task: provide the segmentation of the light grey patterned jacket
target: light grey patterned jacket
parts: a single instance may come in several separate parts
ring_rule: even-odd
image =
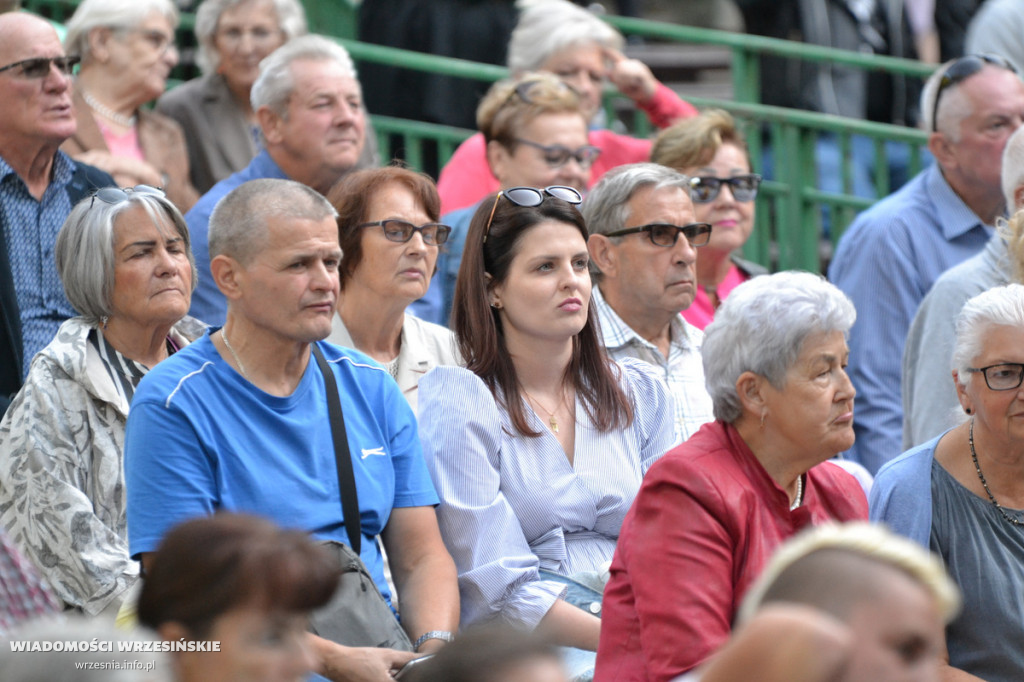
[[[93,327],[77,317],[63,323],[53,341],[34,357],[25,384],[0,422],[0,522],[16,545],[28,556],[64,603],[94,616],[109,607],[116,608],[138,577],[138,564],[130,558],[126,536],[125,496],[122,455],[128,404],[117,390],[97,350],[87,339]],[[183,346],[204,332],[201,323],[186,317],[170,333],[179,346]]]

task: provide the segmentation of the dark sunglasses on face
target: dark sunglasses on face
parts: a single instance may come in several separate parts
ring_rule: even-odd
[[[483,242],[486,242],[496,209],[499,201],[503,196],[513,204],[522,207],[533,207],[540,206],[547,195],[574,205],[579,205],[582,201],[582,196],[576,189],[566,186],[549,186],[542,189],[522,186],[500,191],[496,196],[485,228]]]
[[[981,368],[967,368],[968,372],[982,374],[989,389],[996,391],[1016,390],[1024,380],[1024,364],[1016,363],[1002,363]]]
[[[544,145],[521,138],[514,138],[515,143],[525,145],[540,150],[543,154],[546,164],[551,168],[558,168],[564,166],[572,157],[584,169],[589,168],[601,153],[601,149],[592,145],[585,145],[574,150],[562,145]]]
[[[1017,71],[1013,64],[1001,56],[992,54],[973,54],[959,58],[948,67],[943,74],[938,84],[933,103],[932,112],[932,132],[937,132],[937,114],[940,97],[945,90],[967,79],[980,71],[988,64],[1009,70],[1016,75]]]
[[[35,79],[45,78],[50,72],[52,63],[63,76],[70,76],[74,67],[80,62],[80,56],[61,56],[59,57],[26,59],[0,67],[0,72],[6,71],[20,67],[22,76],[26,78]]]
[[[683,233],[691,247],[701,247],[708,243],[712,230],[712,225],[707,223],[693,223],[681,226],[671,224],[655,223],[638,227],[628,228],[612,232],[606,234],[607,237],[617,237],[635,233],[646,232],[651,242],[658,246],[671,247],[677,243],[679,235]]]
[[[385,220],[369,222],[357,225],[357,228],[375,227],[380,226],[383,231],[385,238],[392,242],[403,243],[410,241],[415,233],[420,233],[424,243],[429,246],[436,246],[446,243],[452,228],[447,225],[435,223],[428,223],[421,226],[416,226],[408,222],[396,219]]]
[[[106,187],[92,190],[90,194],[91,199],[90,204],[90,210],[97,199],[109,204],[116,204],[129,199],[131,194],[135,193],[165,197],[165,192],[161,189],[147,185],[138,185],[132,188],[128,188]]]
[[[693,202],[698,203],[707,203],[715,200],[719,195],[723,184],[728,184],[735,200],[739,202],[746,202],[753,201],[756,197],[762,177],[757,174],[745,174],[724,178],[709,176],[699,176],[690,178],[690,195]]]

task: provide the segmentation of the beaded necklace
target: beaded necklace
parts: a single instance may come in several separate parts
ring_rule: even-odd
[[[969,434],[969,445],[972,459],[979,479],[990,501],[1004,519],[1015,526],[1024,527],[1024,522],[1019,519],[1009,516],[1004,509],[996,500],[989,487],[980,467],[979,461],[975,449],[973,435],[974,419],[972,418],[970,423]]]

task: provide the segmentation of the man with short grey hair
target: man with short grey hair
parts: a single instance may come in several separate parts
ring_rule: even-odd
[[[456,568],[442,541],[434,509],[438,500],[424,461],[415,416],[389,372],[359,352],[322,342],[330,334],[340,287],[338,269],[341,257],[335,211],[327,199],[305,184],[283,179],[257,179],[237,187],[218,204],[211,219],[211,273],[228,301],[227,322],[159,364],[138,384],[125,433],[125,482],[130,552],[147,567],[166,532],[182,520],[223,510],[252,512],[327,541],[346,545],[360,556],[383,599],[390,603],[391,590],[385,579],[380,540],[387,551],[402,607],[402,623],[390,622],[389,645],[407,648],[429,654],[451,639],[458,627],[459,603]],[[386,681],[415,654],[385,648],[343,647],[319,638],[310,642],[329,678]],[[356,494],[342,493],[346,465]],[[335,446],[334,427],[344,430],[346,447]],[[333,416],[328,406],[334,394],[340,405]],[[406,633],[399,638],[391,636],[400,626]]]
[[[909,327],[921,301],[944,271],[981,251],[993,233],[995,220],[1004,215],[1006,206],[1000,184],[1001,155],[1008,138],[1024,121],[1024,83],[1004,59],[987,55],[969,55],[943,65],[928,80],[921,96],[921,110],[929,135],[928,146],[936,162],[890,196],[861,213],[842,236],[829,269],[829,278],[854,301],[858,316],[849,338],[849,373],[857,392],[855,428],[856,442],[846,456],[875,473],[882,464],[900,454],[902,441],[901,360]]]
[[[693,302],[696,289],[696,247],[707,243],[712,226],[695,222],[693,206],[689,194],[689,179],[676,171],[653,163],[623,165],[607,173],[586,197],[582,211],[591,234],[588,247],[597,286],[593,288],[592,303],[598,313],[605,345],[613,358],[634,357],[658,367],[674,395],[676,436],[685,441],[703,424],[713,420],[712,403],[706,389],[701,354],[703,333],[679,314]]]
[[[260,178],[290,179],[306,185],[324,195],[347,172],[356,166],[365,143],[366,117],[362,102],[362,92],[350,56],[340,45],[322,36],[308,35],[291,40],[262,61],[259,75],[251,91],[252,104],[258,120],[264,148],[247,167],[216,184],[186,215],[199,274],[199,282],[192,299],[191,315],[212,325],[223,325],[226,313],[226,300],[211,279],[207,232],[211,214],[218,201],[235,188],[248,181]]]

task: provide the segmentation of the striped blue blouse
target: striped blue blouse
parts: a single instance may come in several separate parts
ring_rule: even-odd
[[[612,558],[621,525],[649,466],[675,444],[672,397],[666,385],[648,364],[627,358],[622,364],[622,382],[635,410],[635,420],[627,429],[601,433],[590,421],[583,406],[577,400],[574,465],[570,463],[557,440],[524,399],[524,405],[531,427],[543,434],[537,438],[524,437],[515,431],[506,412],[500,409],[484,382],[466,368],[437,366],[420,381],[419,422],[424,455],[441,501],[437,511],[442,536],[458,568],[463,626],[496,618],[525,627],[534,628],[564,591],[562,584],[539,579],[539,568],[565,575],[594,570]]]

